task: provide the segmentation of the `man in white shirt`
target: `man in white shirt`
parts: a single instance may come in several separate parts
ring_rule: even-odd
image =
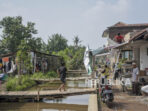
[[[136,64],[137,63],[132,63],[133,68],[132,77],[132,92],[133,94],[137,94],[137,88],[136,88],[138,80],[139,70]]]

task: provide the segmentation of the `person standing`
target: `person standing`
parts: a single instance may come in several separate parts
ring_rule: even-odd
[[[136,64],[137,63],[132,63],[133,68],[132,75],[132,93],[137,95],[138,94],[137,85],[138,80],[139,70]]]
[[[108,66],[106,64],[105,67],[103,71],[102,70],[102,74],[101,81],[102,85],[107,84],[109,83],[107,81],[109,80],[107,80],[110,74],[110,70]]]
[[[124,37],[122,35],[121,36],[119,32],[118,35],[114,37],[114,40],[118,43],[120,44],[124,42]]]
[[[60,91],[63,89],[65,91],[66,77],[66,73],[67,69],[65,66],[65,63],[61,63],[61,65],[59,69],[57,71],[58,75],[59,73],[60,79],[62,83],[58,89]]]

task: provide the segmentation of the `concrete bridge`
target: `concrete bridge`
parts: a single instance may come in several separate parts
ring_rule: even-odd
[[[92,88],[86,88],[84,89],[69,89],[66,91],[61,92],[57,90],[52,90],[38,91],[40,90],[36,91],[12,91],[4,92],[0,92],[0,101],[19,101],[23,100],[27,99],[25,100],[39,101],[43,99],[43,98],[54,97],[59,97],[71,95],[77,95],[86,94],[95,93],[96,91],[96,89]]]

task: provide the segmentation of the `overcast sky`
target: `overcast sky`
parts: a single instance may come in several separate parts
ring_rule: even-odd
[[[69,45],[73,43],[73,37],[78,35],[84,45],[89,45],[91,49],[92,48],[95,49],[104,44],[106,44],[106,40],[101,37],[103,30],[104,30],[109,26],[114,24],[119,21],[121,21],[127,23],[148,23],[148,0],[0,0],[0,19],[1,19],[6,16],[22,16],[25,24],[27,21],[31,21],[36,23],[36,26],[35,26],[38,31],[38,35],[36,36],[42,37],[45,42],[47,42],[48,36],[49,36],[55,33],[59,33],[66,37],[69,41]]]

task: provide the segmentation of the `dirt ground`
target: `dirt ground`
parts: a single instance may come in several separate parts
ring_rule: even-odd
[[[110,108],[109,108],[105,105],[107,104],[101,103],[101,107],[102,111],[148,111],[148,95],[147,97],[141,96],[135,96],[131,95],[128,91],[128,94],[127,92],[125,93],[124,91],[124,93],[121,91],[115,88],[114,89],[114,101]]]

